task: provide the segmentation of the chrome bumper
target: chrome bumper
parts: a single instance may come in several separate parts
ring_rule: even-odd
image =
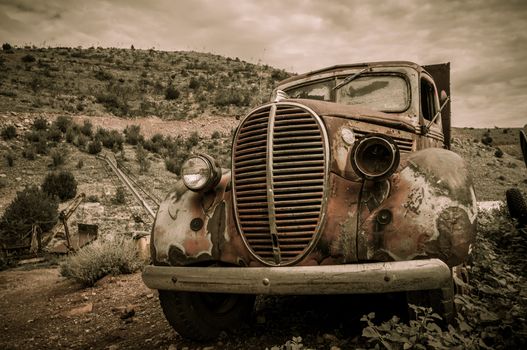
[[[438,289],[451,286],[452,282],[451,271],[445,263],[437,259],[394,262],[338,265],[316,266],[270,267],[182,267],[148,266],[144,269],[142,277],[145,284],[151,289],[181,291],[250,294],[288,294],[292,295],[313,294],[348,294],[381,293]]]

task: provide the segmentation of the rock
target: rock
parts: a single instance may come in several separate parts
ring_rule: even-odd
[[[147,299],[152,299],[154,296],[154,294],[152,293],[148,294],[146,296]]]
[[[120,348],[119,345],[115,344],[111,345],[106,349],[111,350],[118,350]]]
[[[0,178],[5,178],[7,175],[3,173],[1,175],[0,173]]]
[[[205,346],[207,347],[203,347],[202,350],[214,350],[215,349],[214,346]]]
[[[68,316],[75,316],[92,312],[93,308],[93,303],[88,303],[84,305],[83,306],[72,309],[65,314]]]
[[[18,182],[19,182],[23,179],[21,177],[17,177],[14,179]]]
[[[329,349],[332,350],[341,350],[341,348],[337,346],[333,346]]]
[[[168,350],[177,350],[177,345],[173,344],[171,344],[168,348]]]

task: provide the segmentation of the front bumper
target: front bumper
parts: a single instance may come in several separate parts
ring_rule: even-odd
[[[450,269],[445,263],[437,259],[376,263],[316,266],[270,267],[185,267],[147,266],[142,275],[144,283],[151,289],[179,291],[224,293],[255,294],[299,295],[308,294],[350,294],[383,293],[405,291],[428,290],[444,288],[452,286],[452,278]]]

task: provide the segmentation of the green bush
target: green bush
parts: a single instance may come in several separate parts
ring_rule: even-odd
[[[150,167],[150,162],[147,157],[147,153],[141,144],[140,143],[137,147],[136,154],[136,159],[139,164],[141,174],[147,173]]]
[[[32,125],[33,129],[38,130],[45,130],[48,128],[48,124],[46,119],[41,116],[37,117],[39,118],[36,118]]]
[[[45,178],[42,185],[42,190],[51,196],[56,196],[63,201],[69,199],[74,198],[77,192],[77,183],[72,173],[68,171],[62,171],[58,173],[53,172],[48,174]]]
[[[86,136],[91,137],[93,133],[93,124],[88,120],[84,120],[83,125],[81,128],[81,133]]]
[[[31,63],[36,61],[36,59],[33,55],[29,54],[24,55],[21,59],[21,61],[27,63]]]
[[[68,116],[60,116],[59,115],[52,125],[54,126],[61,131],[61,132],[66,133],[68,129],[72,126],[73,122],[72,118]]]
[[[95,135],[95,139],[101,142],[104,147],[111,149],[121,150],[123,146],[124,141],[124,137],[119,131],[115,130],[108,131],[108,130],[99,127]]]
[[[35,146],[31,144],[27,144],[23,150],[22,152],[22,156],[26,159],[30,160],[34,160],[36,157],[36,153]]]
[[[143,142],[144,138],[140,133],[140,126],[138,125],[131,125],[126,127],[124,131],[126,144],[127,143],[131,145],[136,145],[139,143]]]
[[[180,92],[171,85],[169,85],[166,90],[165,93],[165,99],[168,100],[173,100],[177,99],[180,95]]]
[[[70,126],[70,127],[67,128],[65,135],[66,142],[71,143],[73,143],[75,139],[80,133],[79,129],[74,128]]]
[[[13,167],[14,163],[15,157],[14,153],[10,150],[5,154],[5,158],[9,167]]]
[[[64,164],[65,162],[66,157],[66,153],[65,149],[59,148],[55,148],[51,150],[50,155],[52,159],[52,163],[54,167],[58,167]]]
[[[112,200],[114,204],[125,204],[126,202],[126,192],[123,186],[118,186],[120,187],[117,187],[115,195],[113,199]]]
[[[3,139],[8,140],[15,138],[16,138],[17,134],[17,130],[15,126],[11,125],[4,127],[1,132],[1,135]]]
[[[93,154],[97,154],[101,152],[102,150],[102,144],[100,141],[96,140],[89,142],[88,147],[88,153]]]
[[[18,192],[15,198],[6,209],[0,223],[0,240],[15,243],[28,243],[31,237],[29,233],[33,225],[38,224],[43,231],[49,231],[56,223],[58,216],[58,205],[57,200],[53,198],[36,186],[26,187],[23,191]]]
[[[51,126],[47,132],[47,136],[46,136],[49,141],[60,142],[62,138],[62,133],[60,129],[58,129],[55,125]]]
[[[60,266],[60,271],[61,275],[75,280],[85,286],[93,286],[95,282],[107,275],[115,275],[132,273],[140,269],[144,263],[138,256],[135,244],[132,239],[122,236],[118,236],[113,238],[102,240],[98,240],[82,248],[75,254],[68,257]]]

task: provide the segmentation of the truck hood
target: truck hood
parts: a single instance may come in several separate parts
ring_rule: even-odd
[[[315,100],[307,99],[285,99],[280,102],[294,102],[302,104],[311,109],[320,116],[331,116],[347,118],[379,125],[382,125],[408,131],[415,132],[416,130],[416,125],[411,122],[412,117],[408,115],[392,114],[377,111],[367,108],[358,106],[339,104],[338,103]]]

